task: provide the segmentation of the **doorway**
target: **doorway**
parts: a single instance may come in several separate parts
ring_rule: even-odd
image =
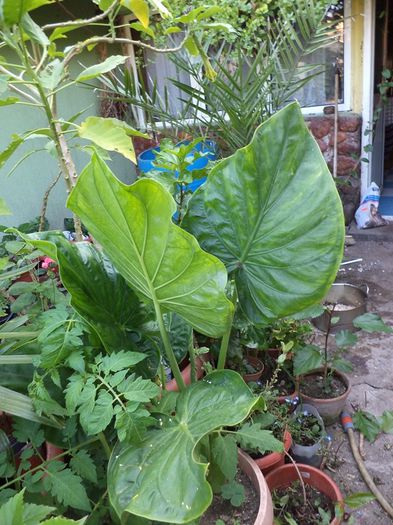
[[[371,179],[381,188],[380,212],[383,216],[393,219],[393,90],[389,85],[393,80],[393,7],[388,0],[376,0],[375,27],[375,45],[373,90],[374,96],[374,115],[379,117],[376,121],[374,131]]]

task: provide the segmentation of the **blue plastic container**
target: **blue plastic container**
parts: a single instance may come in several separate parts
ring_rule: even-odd
[[[212,161],[217,159],[217,144],[213,141],[207,141],[203,142],[199,142],[192,150],[203,153],[207,153],[202,157],[198,158],[187,167],[187,171],[200,170],[205,168],[210,160]],[[156,158],[156,152],[160,152],[160,146],[155,146],[157,147],[150,148],[144,151],[139,155],[137,160],[139,169],[145,173],[151,170],[164,171],[169,171],[164,168],[156,168],[153,164]],[[198,179],[186,186],[186,190],[193,192],[206,181],[206,177]],[[176,144],[176,146],[186,145],[190,143],[187,139]],[[193,152],[191,151],[187,157],[193,157]]]

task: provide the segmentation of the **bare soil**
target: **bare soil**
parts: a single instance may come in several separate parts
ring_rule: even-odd
[[[207,511],[201,518],[200,525],[215,525],[217,520],[222,520],[227,525],[253,525],[257,516],[259,505],[259,498],[252,484],[248,478],[244,473],[239,472],[235,479],[245,487],[245,500],[240,507],[234,507],[228,500],[224,500],[220,495],[214,495],[212,504]]]
[[[326,391],[324,387],[325,386],[323,374],[311,374],[306,376],[306,380],[301,384],[301,392],[308,396],[319,399],[329,399],[339,397],[345,393],[347,389],[346,385],[341,381],[338,377],[334,376],[329,379],[328,388]]]
[[[286,513],[299,525],[321,525],[322,519],[320,509],[334,517],[334,506],[329,498],[309,485],[305,485],[306,501],[304,499],[302,488],[299,482],[295,482],[289,488],[274,490],[272,496],[275,509],[274,514],[276,518],[281,518],[283,523],[287,523],[284,517]],[[289,499],[282,508],[279,501],[284,502]]]

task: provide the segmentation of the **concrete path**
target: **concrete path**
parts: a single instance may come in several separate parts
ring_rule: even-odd
[[[349,401],[355,407],[360,407],[380,417],[384,410],[393,410],[393,334],[374,335],[360,332],[361,339],[348,353],[347,357],[354,364],[354,370],[351,375],[353,386]],[[345,271],[339,272],[338,282],[347,282],[353,284],[368,284],[370,290],[369,295],[368,312],[378,312],[387,324],[393,325],[393,242],[363,240],[358,238],[356,244],[346,248],[345,259],[363,258],[363,262],[345,266]],[[357,492],[368,492],[354,461],[347,438],[338,424],[327,429],[334,437],[327,472],[336,480],[345,495]],[[381,434],[372,445],[365,440],[365,462],[376,483],[389,502],[393,505],[393,434]],[[382,509],[378,503],[374,502],[353,513],[356,525],[393,525],[393,520]]]

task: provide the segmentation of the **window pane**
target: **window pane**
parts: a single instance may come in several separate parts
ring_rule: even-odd
[[[293,98],[298,100],[302,107],[333,104],[335,100],[335,64],[337,64],[339,76],[338,103],[344,103],[344,11],[343,2],[342,0],[328,10],[327,17],[331,20],[339,18],[340,20],[337,27],[338,35],[337,41],[329,46],[318,50],[306,56],[299,64],[301,66],[316,66],[313,72],[321,72],[307,83],[299,90],[295,94]]]

